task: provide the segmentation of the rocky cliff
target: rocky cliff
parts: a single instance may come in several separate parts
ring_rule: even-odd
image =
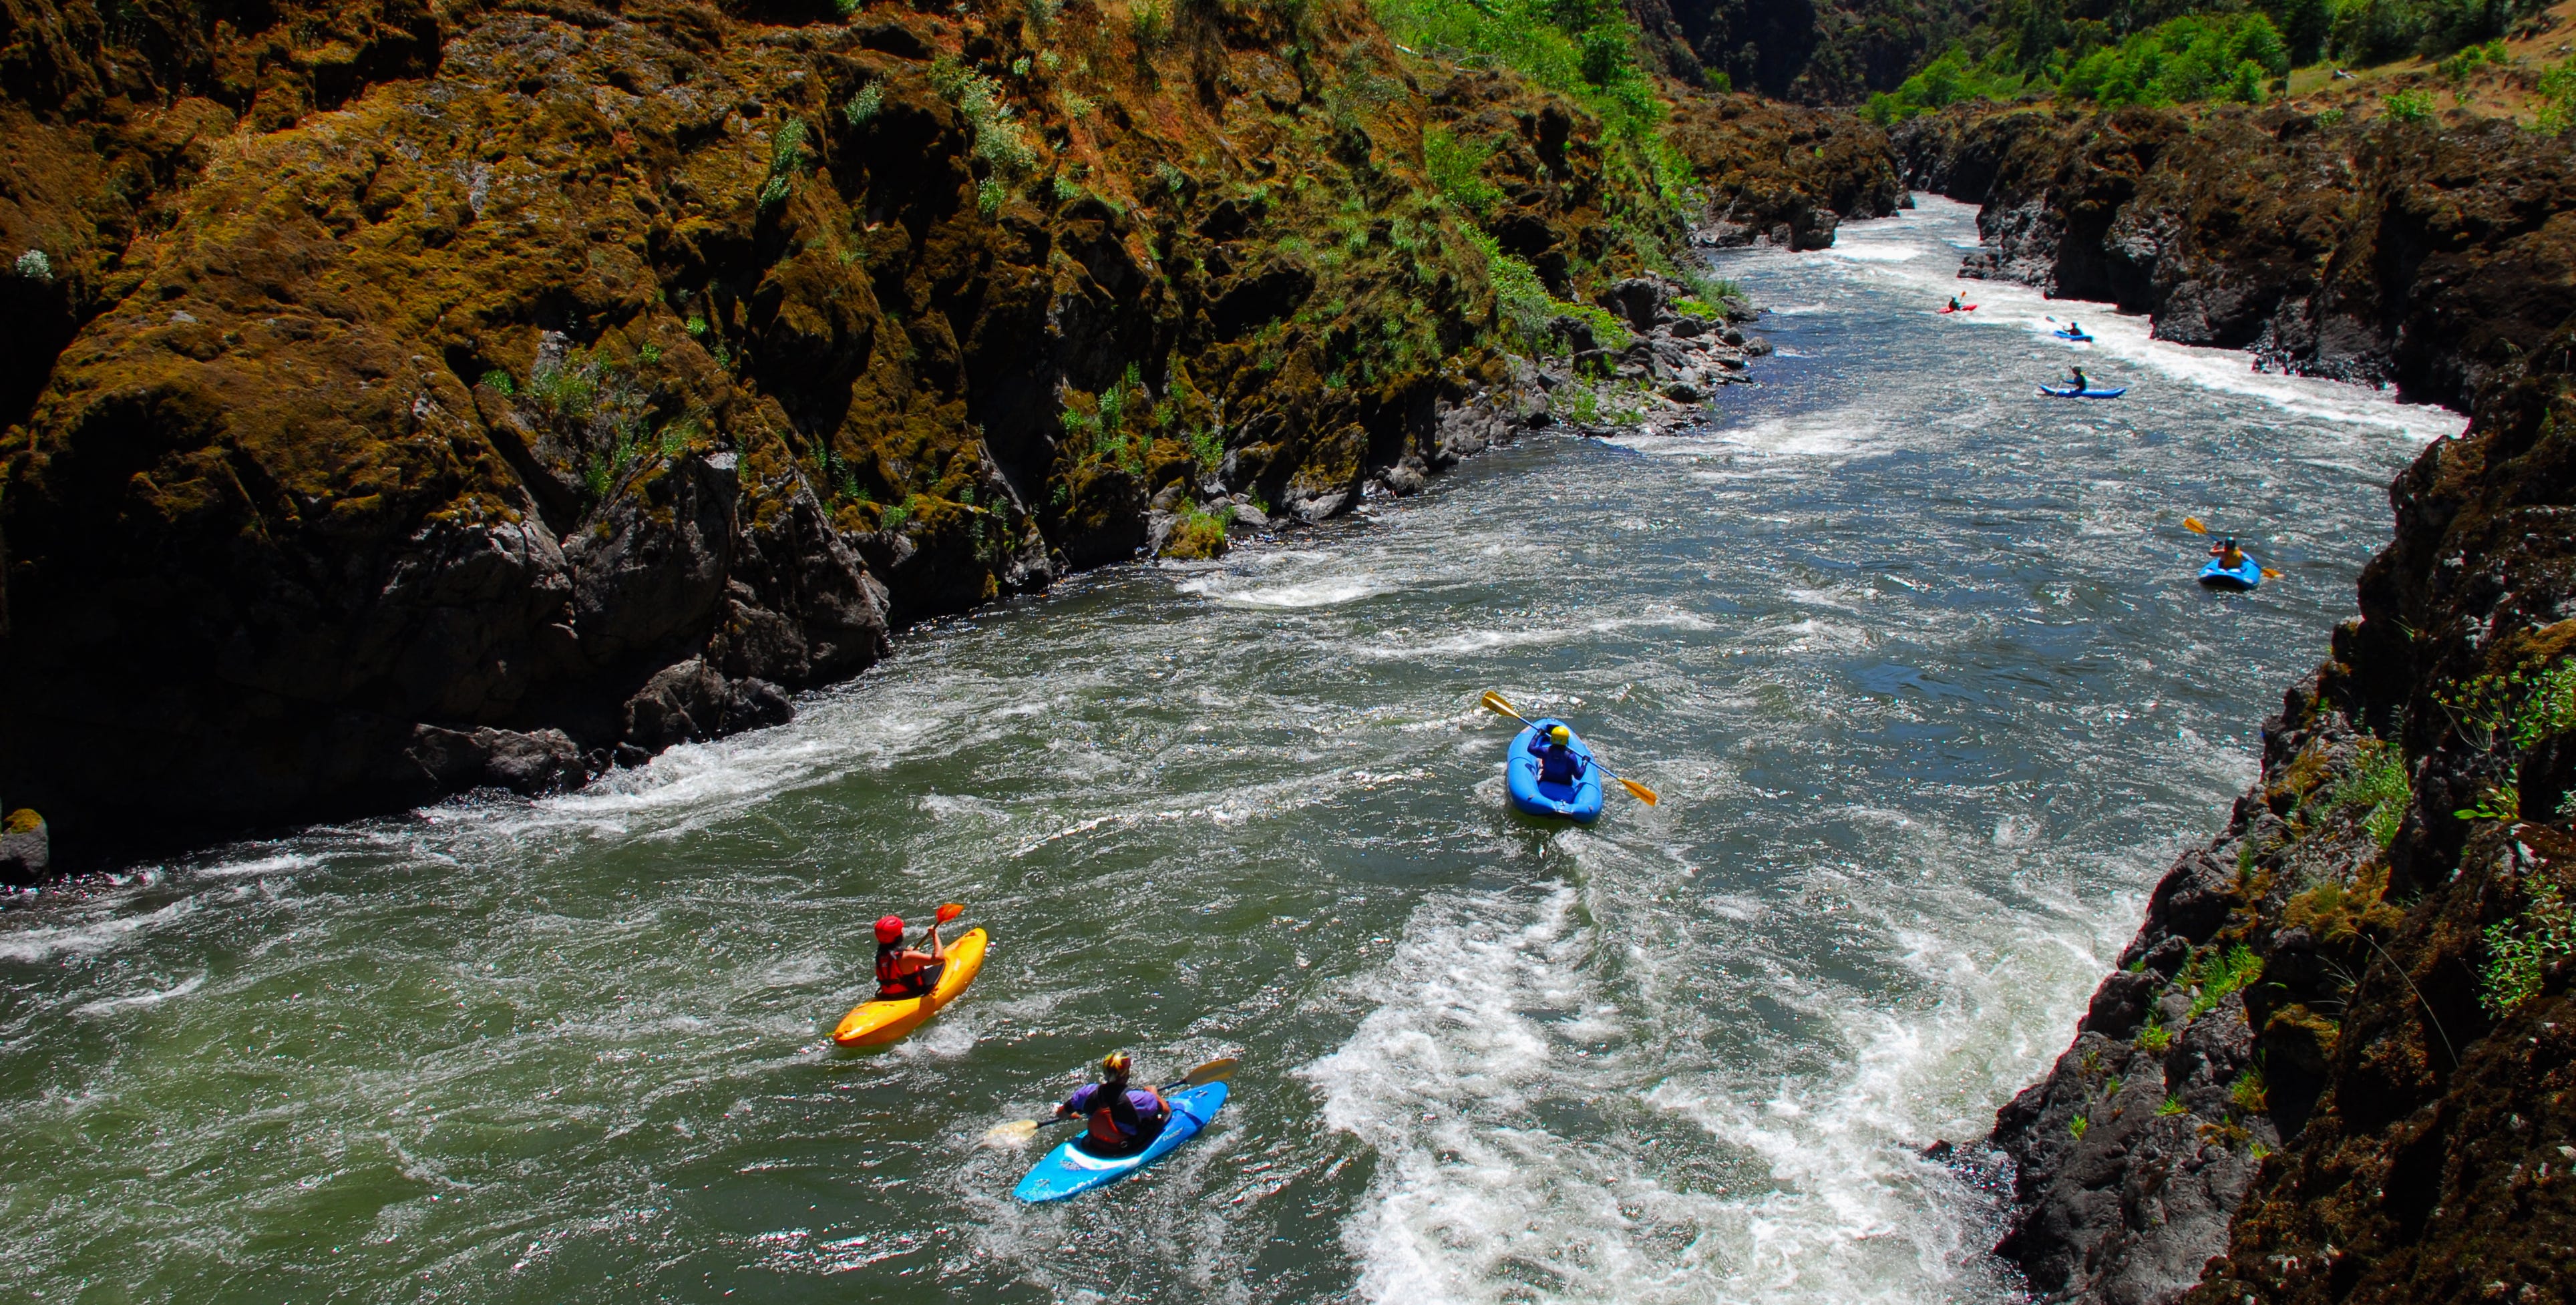
[[[2200,107],[2086,112],[1961,105],[1905,123],[1895,137],[1911,185],[1984,206],[1979,229],[1990,245],[1962,274],[2019,281],[2068,298],[2104,300],[2153,316],[2156,336],[2184,343],[2250,349],[2262,365],[2357,382],[2395,384],[2404,399],[2468,408],[2485,381],[2539,346],[2576,307],[2576,139],[2542,135],[2493,118],[2452,127],[2293,108]]]
[[[1396,493],[1548,409],[1525,348],[1531,302],[1590,299],[1671,260],[1687,229],[1655,145],[1511,74],[1401,50],[1354,0],[1033,3],[994,10],[667,0],[225,7],[147,0],[4,0],[0,30],[0,302],[20,346],[0,353],[0,671],[0,798],[41,810],[75,863],[110,847],[407,805],[473,786],[559,790],[674,743],[785,718],[793,690],[851,674],[886,654],[890,631],[1156,547],[1204,556],[1246,523],[1320,521],[1374,490]],[[1795,203],[1835,202],[1820,172]]]
[[[2099,117],[1988,110],[1949,114],[1902,134],[1899,145],[1917,182],[1988,204],[1980,224],[1995,246],[1967,269],[2152,312],[2162,337],[2256,348],[2258,363],[2395,384],[2474,412],[2468,434],[2432,445],[2391,489],[2396,538],[2362,576],[2359,617],[2334,631],[2330,658],[2265,727],[2262,775],[2212,842],[2183,854],[2152,894],[2146,920],[2050,1074],[2001,1110],[1991,1142],[2015,1212],[2000,1251],[2047,1301],[2155,1302],[2564,1300],[2572,1282],[2576,1106],[2568,988],[2576,952],[2576,618],[2576,302],[2566,144],[2495,125],[2440,131],[2395,122],[2349,127],[2292,113],[2130,111]]]

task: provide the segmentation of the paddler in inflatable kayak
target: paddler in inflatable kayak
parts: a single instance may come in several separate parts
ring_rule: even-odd
[[[1552,783],[1571,786],[1580,782],[1587,768],[1585,761],[1571,746],[1573,737],[1570,729],[1561,723],[1550,727],[1531,749],[1532,756],[1537,759],[1540,768],[1539,779],[1541,783]]]
[[[1136,1088],[1128,1086],[1133,1061],[1126,1052],[1112,1052],[1101,1061],[1102,1082],[1079,1090],[1055,1109],[1057,1119],[1086,1119],[1088,1127],[1079,1144],[1083,1150],[1103,1158],[1132,1154],[1149,1146],[1170,1120],[1171,1110],[1159,1092],[1150,1087]]]
[[[877,921],[874,929],[877,945],[875,964],[879,1000],[897,1000],[922,997],[933,992],[946,966],[946,950],[939,936],[940,921],[935,919],[927,934],[928,952],[904,946],[905,924],[899,916],[889,914]]]

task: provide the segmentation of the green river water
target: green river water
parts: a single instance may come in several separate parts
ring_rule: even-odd
[[[14,901],[0,915],[0,1294],[40,1301],[1621,1301],[2004,1301],[1991,1199],[1915,1153],[1935,1138],[1973,1139],[2056,1052],[2171,855],[2212,831],[2253,771],[2257,726],[2351,608],[2353,576],[2386,536],[2385,482],[2459,418],[2346,387],[2250,374],[2243,356],[2150,343],[2143,321],[2085,312],[2095,377],[2136,387],[2119,403],[2042,401],[2031,390],[2069,358],[2030,291],[1978,286],[1975,320],[1938,318],[1973,211],[1933,199],[1897,220],[1847,227],[1836,251],[1731,255],[1781,349],[1685,436],[1600,442],[1543,434],[1463,466],[1427,494],[1202,565],[1117,567],[1036,599],[910,633],[879,670],[803,700],[793,725],[694,747],[552,801],[475,800],[142,866]],[[1018,1206],[1009,1187],[1039,1152],[978,1145],[991,1124],[1042,1112],[1116,1046],[1151,1076],[1237,1055],[1232,1100],[1208,1132],[1141,1178],[1055,1207]],[[827,1030],[866,987],[872,919],[960,900],[995,943],[970,996],[890,1052],[837,1053]],[[1590,831],[1507,815],[1499,762],[1511,728],[1475,708],[1484,688],[1576,721],[1607,762],[1664,794],[1651,811],[1620,795]],[[2247,596],[2202,593],[2185,512],[2235,531],[2285,578]]]

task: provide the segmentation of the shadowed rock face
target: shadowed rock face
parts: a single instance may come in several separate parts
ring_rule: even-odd
[[[1710,180],[1709,215],[1694,233],[1702,243],[1723,246],[1765,241],[1800,250],[1829,247],[1840,220],[1888,217],[1909,201],[1885,131],[1847,111],[1794,108],[1748,94],[1691,96],[1676,104],[1668,135],[1699,175]]]
[[[677,742],[782,719],[792,690],[856,673],[887,652],[889,631],[1137,555],[1164,506],[1260,501],[1291,523],[1344,512],[1373,483],[1397,492],[1547,411],[1534,373],[1504,355],[1486,262],[1424,179],[1422,132],[1439,124],[1476,148],[1499,199],[1478,221],[1568,299],[1639,274],[1687,233],[1583,109],[1496,73],[1402,56],[1356,4],[1184,7],[1154,45],[1082,2],[1041,28],[1030,16],[685,3],[279,6],[228,16],[166,1],[22,0],[0,12],[0,245],[45,256],[0,276],[0,307],[23,332],[0,366],[0,674],[0,798],[43,811],[70,861],[107,848],[406,805],[477,785],[544,793]],[[1832,209],[1844,187],[1819,182],[1798,202]]]
[[[2349,381],[2396,384],[2405,399],[2467,408],[2488,378],[2543,340],[2576,308],[2576,145],[2495,121],[2453,130],[2389,122],[2333,123],[2289,109],[2127,109],[2095,114],[1960,106],[1908,122],[1895,136],[1910,184],[1985,206],[1979,225],[1991,248],[1971,258],[1961,275],[2023,281],[2056,296],[2110,301],[2154,316],[2158,339],[2251,350],[2262,365]]]

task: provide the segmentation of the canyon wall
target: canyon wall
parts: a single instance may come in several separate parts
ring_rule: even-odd
[[[0,353],[0,809],[34,807],[74,865],[125,849],[409,805],[478,786],[554,792],[675,743],[787,718],[794,690],[851,675],[887,654],[891,631],[1158,548],[1207,556],[1233,531],[1331,518],[1370,492],[1396,493],[1548,411],[1501,273],[1524,263],[1539,283],[1511,293],[1583,304],[1676,259],[1690,214],[1653,142],[1508,72],[1403,51],[1351,0],[958,8],[673,0],[232,7],[161,0],[0,0],[0,249],[0,302],[18,346]],[[1834,180],[1833,167],[1894,176],[1881,136],[1831,159],[1739,132],[1699,154],[1721,174],[1749,150],[1773,178],[1745,211],[1829,240],[1833,204],[1890,192]]]
[[[2050,1302],[2559,1301],[2576,1278],[2576,1133],[2575,919],[2576,660],[2576,208],[2567,144],[2496,122],[2446,130],[2392,121],[2349,125],[2280,109],[2074,113],[1980,107],[1909,124],[1897,144],[1915,183],[1985,204],[1980,227],[1992,244],[1962,270],[2151,313],[2159,338],[2254,349],[2253,364],[2376,383],[2473,413],[2466,435],[2432,444],[2390,489],[2396,537],[2362,575],[2358,617],[2334,631],[2329,658],[2265,725],[2262,774],[2209,845],[2185,852],[2153,892],[2144,923],[2049,1074],[2002,1109],[1987,1147],[1958,1154],[2006,1185],[2014,1217],[1999,1249]]]

